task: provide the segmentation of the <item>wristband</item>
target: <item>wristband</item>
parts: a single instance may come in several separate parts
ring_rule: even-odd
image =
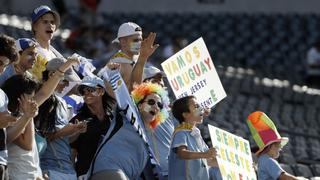
[[[58,67],[57,71],[63,74],[66,72],[61,71]]]

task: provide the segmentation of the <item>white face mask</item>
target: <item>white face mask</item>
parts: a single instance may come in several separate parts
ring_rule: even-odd
[[[139,53],[141,48],[141,42],[132,42],[130,45],[130,51],[134,53]]]
[[[201,107],[200,107],[198,108],[194,111],[194,114],[197,116],[202,116],[204,112],[203,108]]]
[[[143,111],[147,112],[145,113],[150,113],[150,112],[152,109],[153,108],[149,105],[145,105],[145,108],[144,106]],[[154,119],[149,119],[148,122],[150,122]]]

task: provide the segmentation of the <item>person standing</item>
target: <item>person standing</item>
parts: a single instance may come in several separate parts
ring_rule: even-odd
[[[7,135],[6,128],[11,125],[17,121],[17,118],[12,116],[8,110],[8,97],[0,87],[0,180],[5,180],[9,179],[8,175],[7,164],[7,159],[8,155],[7,148]],[[11,37],[3,34],[0,34],[0,75],[3,73],[8,65],[17,61],[18,61],[18,55],[16,52],[15,40]]]
[[[188,96],[175,100],[172,106],[172,112],[174,117],[178,120],[180,124],[176,127],[172,137],[172,141],[170,149],[169,162],[169,173],[168,178],[169,180],[186,179],[194,179],[209,180],[209,168],[210,162],[216,159],[216,152],[215,148],[208,148],[201,135],[199,130],[195,125],[202,123],[203,119],[203,111],[200,106],[197,102],[195,96]]]
[[[29,76],[32,76],[32,74],[28,72],[34,65],[35,63],[37,54],[35,42],[30,39],[25,38],[21,38],[17,40],[16,39],[17,54],[18,52],[20,56],[19,61],[16,65],[11,63],[0,76],[0,87],[7,79],[16,74],[25,74]]]
[[[155,33],[150,33],[147,38],[143,40],[142,35],[142,28],[135,23],[131,22],[127,22],[122,24],[118,29],[117,38],[112,41],[112,43],[119,43],[120,50],[110,59],[110,62],[120,64],[121,68],[120,73],[130,91],[131,89],[131,84],[132,72],[136,63],[139,61],[144,63],[153,53],[159,46],[158,44],[154,44],[154,42],[156,35]]]
[[[57,30],[60,24],[60,17],[57,12],[52,10],[47,6],[42,5],[34,9],[31,16],[31,23],[32,31],[34,35],[34,40],[37,46],[36,45],[38,55],[34,66],[30,71],[34,76],[37,80],[42,81],[42,73],[47,68],[45,67],[47,62],[56,57],[63,58],[63,57],[51,44],[54,32]]]
[[[90,166],[92,160],[97,150],[99,144],[102,140],[104,136],[107,132],[109,128],[114,115],[113,114],[113,110],[115,106],[115,100],[106,92],[103,80],[97,77],[93,77],[85,76],[78,87],[79,94],[83,97],[84,101],[84,105],[80,109],[77,115],[72,118],[71,122],[79,121],[82,122],[87,121],[87,131],[79,135],[74,142],[70,143],[76,160],[75,165],[75,169],[77,173],[78,178],[83,177],[87,172]]]

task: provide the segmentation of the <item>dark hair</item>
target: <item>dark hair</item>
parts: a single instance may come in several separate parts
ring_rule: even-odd
[[[38,114],[34,119],[36,128],[42,132],[42,133],[47,132],[55,132],[55,123],[57,116],[56,111],[58,104],[58,103],[62,103],[54,96],[56,95],[52,95],[40,106],[39,107]]]
[[[183,112],[190,112],[189,105],[191,103],[189,103],[191,99],[192,99],[196,97],[192,95],[190,96],[186,96],[181,98],[174,101],[171,110],[173,115],[179,122],[180,123],[184,122]]]
[[[35,126],[40,132],[43,136],[45,132],[55,132],[55,122],[57,118],[57,117],[56,111],[59,103],[61,103],[55,96],[53,93],[40,107],[39,105],[38,115],[34,118]],[[42,72],[42,79],[44,82],[48,80],[49,78],[49,72],[50,71],[46,70]]]
[[[42,79],[43,81],[47,81],[49,78],[49,72],[50,71],[46,70],[42,72]]]
[[[6,94],[7,95],[9,100],[8,107],[9,110],[14,113],[18,111],[19,103],[18,98],[25,93],[26,94],[30,94],[38,89],[39,85],[37,81],[25,75],[15,75],[6,80],[2,86],[2,89]]]
[[[102,101],[103,107],[106,111],[106,114],[111,115],[112,115],[113,108],[112,107],[114,106],[111,106],[115,103],[115,99],[108,94],[106,90],[102,97]],[[84,103],[84,105],[79,109],[79,113],[85,113],[90,112],[90,111],[86,103]],[[80,85],[79,89],[80,88],[85,85]],[[103,87],[98,85],[100,87],[103,89],[104,89]]]
[[[10,61],[10,63],[18,61],[18,57],[19,57],[17,52],[16,51],[15,39],[11,37],[4,34],[0,34],[0,56],[4,56],[7,57]]]

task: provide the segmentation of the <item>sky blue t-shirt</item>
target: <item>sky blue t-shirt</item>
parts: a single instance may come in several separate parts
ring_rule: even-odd
[[[261,180],[277,180],[281,174],[284,171],[276,160],[272,158],[268,155],[266,154],[262,154],[258,159],[258,179]]]
[[[70,174],[74,174],[76,173],[74,169],[73,164],[71,157],[71,148],[69,144],[69,137],[65,136],[54,140],[52,141],[47,141],[48,143],[47,147],[44,153],[41,155],[40,160],[41,168],[43,171],[46,170],[54,170],[63,173]],[[57,96],[56,97],[59,101],[59,103],[56,110],[57,116],[57,120],[56,118],[55,125],[56,129],[60,129],[62,128],[69,123],[70,110],[67,105],[63,99]]]
[[[195,137],[192,135],[190,130],[181,130],[177,131],[173,137],[170,151],[169,160],[169,177],[168,175],[169,180],[183,180],[187,179],[192,180],[209,180],[208,166],[206,160],[207,159],[202,159],[184,160],[179,158],[176,152],[176,148],[182,146],[186,146],[188,150],[196,152],[204,152],[208,150],[208,146],[205,143],[200,134]]]
[[[139,179],[141,174],[143,170],[146,165],[149,156],[144,142],[142,139],[127,120],[123,120],[123,124],[121,128],[105,143],[104,143],[108,138],[114,127],[115,121],[116,120],[112,120],[112,124],[105,137],[101,144],[102,148],[100,147],[97,149],[101,149],[98,153],[93,165],[93,174],[106,170],[122,170],[128,178],[128,179],[132,180]]]
[[[209,170],[209,176],[210,180],[223,180],[220,172],[219,167],[210,167]]]
[[[168,159],[171,141],[171,138],[174,131],[175,125],[175,119],[172,117],[170,117],[167,119],[162,123],[157,126],[154,130],[148,129],[146,130],[146,134],[149,140],[150,144],[151,147],[157,159],[160,163],[160,166],[162,175],[167,176],[168,174]]]
[[[0,86],[2,86],[6,80],[10,78],[12,76],[16,74],[15,71],[13,63],[12,63],[8,65],[5,70],[0,76]]]

